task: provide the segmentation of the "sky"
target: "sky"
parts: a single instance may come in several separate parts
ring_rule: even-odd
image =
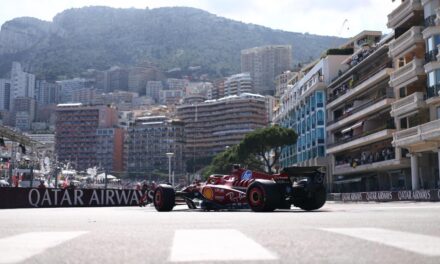
[[[66,9],[88,6],[108,6],[118,8],[152,8],[172,6],[186,6],[199,8],[220,16],[244,22],[292,32],[296,32],[344,37],[351,37],[364,30],[378,30],[384,33],[391,32],[386,26],[387,15],[399,5],[400,1],[384,0],[0,0],[0,24],[17,17],[30,16],[49,21],[57,14]]]

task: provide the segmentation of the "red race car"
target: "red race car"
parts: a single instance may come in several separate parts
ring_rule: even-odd
[[[234,164],[231,175],[211,175],[206,182],[196,182],[184,188],[180,191],[175,191],[170,185],[164,184],[158,185],[154,192],[153,201],[155,207],[157,211],[171,211],[176,204],[187,204],[190,209],[195,209],[199,207],[205,210],[240,209],[249,208],[256,212],[264,212],[273,211],[276,209],[290,209],[292,205],[308,211],[321,208],[326,203],[326,189],[324,183],[325,173],[323,173],[321,167],[290,167],[282,169],[280,173],[272,175],[265,173],[247,170]]]

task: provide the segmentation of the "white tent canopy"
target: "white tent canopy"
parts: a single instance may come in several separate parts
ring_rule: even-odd
[[[97,177],[98,180],[104,180],[105,178],[105,173],[100,173],[102,174],[98,174]],[[109,180],[113,179],[117,179],[118,178],[110,174],[107,174],[107,179]]]

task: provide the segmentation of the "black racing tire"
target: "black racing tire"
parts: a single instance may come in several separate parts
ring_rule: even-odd
[[[305,197],[298,202],[297,206],[304,210],[309,211],[316,210],[322,207],[325,203],[327,198],[327,194],[326,189],[324,185],[321,185],[316,187],[313,191],[309,191],[306,195],[306,197]]]
[[[160,212],[167,212],[172,210],[175,205],[175,192],[173,188],[169,185],[161,184],[155,189],[153,198],[153,202],[156,210]]]
[[[271,212],[278,208],[281,202],[282,196],[276,182],[271,181],[267,180],[258,180],[249,185],[246,192],[247,201],[252,211],[257,212]]]

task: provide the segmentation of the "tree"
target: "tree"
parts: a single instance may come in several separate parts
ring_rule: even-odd
[[[230,172],[232,164],[246,164],[249,169],[254,170],[261,170],[263,166],[260,160],[253,155],[250,155],[243,159],[239,157],[238,150],[238,145],[227,148],[226,150],[216,155],[213,159],[210,165],[205,168],[202,173],[205,178],[213,174],[226,174]]]
[[[238,158],[243,160],[253,155],[263,160],[268,172],[272,173],[273,166],[278,163],[282,149],[286,146],[295,144],[298,136],[294,130],[276,125],[259,129],[258,129],[251,133],[247,134],[242,142],[238,145],[237,150]]]

